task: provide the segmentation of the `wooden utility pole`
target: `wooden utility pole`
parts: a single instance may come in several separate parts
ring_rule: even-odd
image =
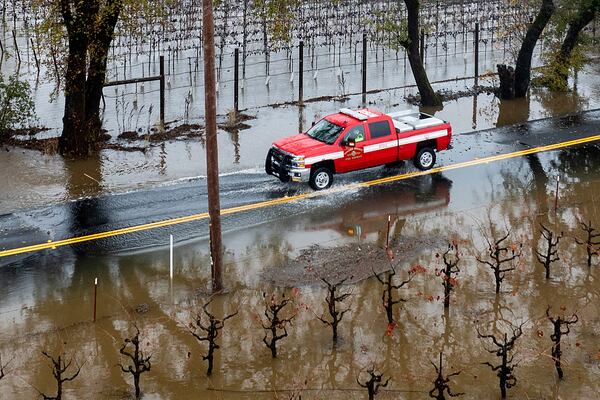
[[[219,186],[218,156],[216,110],[216,88],[215,65],[214,29],[213,6],[213,0],[202,0],[203,10],[203,23],[202,30],[204,57],[205,116],[206,148],[208,199],[210,239],[211,270],[212,276],[212,286],[213,292],[221,291],[223,287],[222,278],[222,247],[221,232]]]

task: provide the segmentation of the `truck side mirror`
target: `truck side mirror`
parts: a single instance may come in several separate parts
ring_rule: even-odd
[[[355,138],[348,138],[346,142],[346,145],[349,147],[355,147],[356,145]]]

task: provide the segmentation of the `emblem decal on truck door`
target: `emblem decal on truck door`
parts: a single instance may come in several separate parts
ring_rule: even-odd
[[[344,159],[347,161],[358,159],[362,157],[363,155],[363,149],[361,148],[351,148],[344,151]]]

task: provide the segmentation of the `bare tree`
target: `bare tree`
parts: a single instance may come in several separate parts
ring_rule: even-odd
[[[512,328],[512,335],[510,340],[505,332],[502,339],[498,339],[495,335],[489,334],[482,334],[477,327],[478,337],[484,339],[491,339],[496,348],[497,349],[492,349],[484,348],[490,353],[494,354],[501,359],[501,363],[495,366],[489,362],[482,363],[489,366],[492,370],[492,371],[497,372],[502,399],[506,398],[506,391],[516,385],[517,381],[516,377],[513,374],[514,367],[513,363],[514,354],[511,354],[517,340],[522,334],[522,329],[523,323],[516,328]]]
[[[556,7],[553,0],[542,0],[539,10],[535,18],[529,26],[526,33],[516,61],[514,87],[515,85],[515,96],[519,98],[525,97],[529,88],[531,72],[531,64],[534,50],[542,33],[556,9]]]
[[[453,275],[461,271],[457,266],[460,260],[460,253],[457,241],[453,241],[448,245],[448,249],[444,252],[442,257],[445,267],[440,273],[443,281],[442,282],[444,289],[444,308],[448,309],[450,304],[450,295],[452,290],[457,284],[457,280]],[[453,257],[451,254],[452,250],[454,253]]]
[[[443,373],[443,354],[441,351],[439,354],[439,366],[432,362],[430,363],[434,366],[437,376],[434,382],[434,388],[429,392],[429,396],[437,400],[446,400],[445,393],[451,397],[458,397],[464,395],[464,393],[454,393],[450,390],[449,383],[451,377],[459,375],[462,371],[455,372],[445,376]]]
[[[41,353],[50,360],[52,365],[52,374],[56,382],[57,388],[57,394],[54,396],[49,396],[43,393],[40,393],[44,400],[61,400],[63,392],[63,383],[74,380],[79,375],[81,368],[80,364],[76,366],[76,371],[70,376],[65,375],[67,371],[73,363],[74,357],[65,362],[65,354],[61,353],[56,357],[49,355],[45,350]]]
[[[287,325],[291,325],[293,320],[297,314],[295,313],[286,318],[282,318],[280,314],[293,300],[285,297],[285,294],[282,294],[281,300],[277,302],[276,294],[272,294],[269,300],[265,302],[265,306],[264,315],[268,321],[265,324],[261,318],[261,326],[266,331],[263,340],[264,344],[270,349],[273,358],[277,358],[277,342],[288,336]],[[265,292],[262,297],[266,297]]]
[[[198,312],[194,321],[189,324],[189,331],[199,342],[208,341],[208,351],[206,356],[203,356],[203,360],[208,361],[207,375],[211,375],[213,368],[214,352],[220,348],[216,341],[220,332],[224,327],[224,322],[238,314],[238,311],[232,314],[226,316],[222,319],[218,319],[215,315],[208,311],[208,307],[212,302],[214,298],[213,296],[203,307],[203,313],[208,319],[207,324],[203,324],[203,314]],[[205,332],[206,336],[201,336],[200,332]]]
[[[392,325],[395,321],[393,316],[394,312],[394,305],[407,301],[399,296],[396,300],[395,298],[395,293],[400,292],[398,291],[413,280],[415,274],[409,272],[409,278],[397,284],[394,284],[396,273],[396,269],[391,265],[390,271],[381,274],[377,274],[373,271],[375,277],[383,287],[382,296],[382,304],[386,312],[388,324]],[[386,276],[382,279],[381,275],[385,275]]]
[[[559,378],[559,379],[563,379],[564,374],[562,369],[561,362],[562,351],[561,350],[561,340],[563,335],[568,335],[570,332],[570,325],[574,324],[578,322],[578,317],[576,313],[573,313],[571,317],[567,319],[563,316],[555,316],[550,315],[550,306],[548,306],[546,310],[546,316],[553,326],[553,332],[550,337],[553,342],[552,351],[552,355]]]
[[[373,400],[374,398],[382,387],[386,387],[389,382],[390,378],[387,378],[383,384],[383,374],[376,371],[374,366],[372,366],[366,371],[369,379],[364,379],[361,383],[360,374],[357,378],[357,382],[361,387],[366,388],[368,392],[368,396],[369,400]]]
[[[494,273],[495,281],[495,289],[496,293],[500,292],[501,284],[505,277],[505,274],[516,269],[516,267],[513,262],[521,257],[522,253],[522,245],[516,245],[510,246],[504,242],[510,237],[510,231],[507,231],[506,234],[499,239],[491,238],[484,236],[488,246],[488,259],[476,257],[477,261],[490,267]]]
[[[593,256],[597,256],[600,252],[600,238],[600,233],[592,225],[591,219],[587,224],[584,222],[579,222],[581,229],[585,232],[586,236],[582,241],[575,237],[576,242],[581,245],[585,245],[587,254],[587,266],[591,268]]]
[[[422,62],[419,46],[420,33],[420,17],[419,12],[421,1],[417,0],[404,0],[407,11],[407,38],[402,44],[405,48],[413,74],[418,87],[419,93],[421,96],[421,102],[423,106],[430,106],[437,107],[442,106],[442,98],[433,90]]]
[[[559,51],[555,56],[554,60],[551,64],[553,71],[559,79],[559,85],[554,88],[566,90],[569,70],[573,65],[573,60],[572,53],[576,46],[582,42],[580,35],[584,28],[589,25],[600,12],[600,1],[596,0],[583,0],[578,2],[577,12],[569,18],[567,31]]]
[[[129,373],[133,376],[135,392],[135,398],[139,399],[141,394],[140,385],[140,380],[141,374],[150,371],[151,367],[150,359],[153,355],[145,356],[143,351],[140,348],[140,332],[138,327],[134,325],[135,326],[136,334],[131,339],[125,338],[122,346],[120,349],[120,354],[124,355],[130,358],[133,365],[129,365],[126,367],[122,364],[118,364],[121,369],[124,373]],[[133,346],[133,350],[131,351],[125,349],[130,345]]]
[[[538,260],[543,266],[545,269],[545,275],[546,279],[550,279],[550,272],[551,264],[561,259],[558,255],[558,245],[560,240],[563,236],[562,231],[560,234],[556,234],[548,229],[542,224],[540,224],[542,229],[540,232],[546,241],[546,248],[545,253],[537,249],[535,251],[536,256]]]
[[[351,296],[351,293],[346,293],[338,294],[338,289],[349,277],[342,280],[336,284],[332,284],[322,277],[321,279],[327,286],[328,290],[328,294],[325,300],[327,304],[330,317],[332,321],[326,320],[324,314],[316,317],[321,321],[332,328],[333,341],[336,342],[338,337],[338,326],[343,317],[350,309],[349,307],[340,311],[338,308],[338,303],[342,303],[346,299]]]

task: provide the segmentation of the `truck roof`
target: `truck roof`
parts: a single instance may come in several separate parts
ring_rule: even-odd
[[[370,118],[377,117],[384,114],[374,109],[363,108],[354,110],[346,108],[342,108],[338,113],[332,114],[327,116],[326,119],[335,124],[346,127],[349,123],[354,123],[357,121],[365,121]]]

